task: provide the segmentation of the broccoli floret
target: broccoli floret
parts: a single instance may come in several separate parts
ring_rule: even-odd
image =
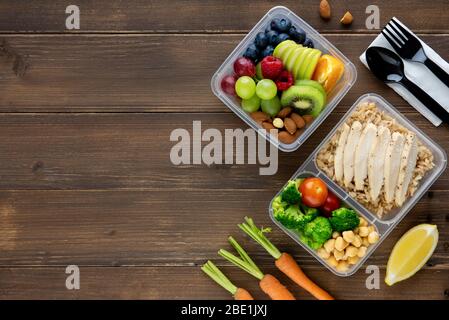
[[[285,201],[289,203],[290,204],[295,204],[299,203],[301,199],[301,195],[298,189],[298,180],[296,181],[290,180],[287,185],[283,190],[281,196],[283,201]]]
[[[274,216],[281,224],[290,229],[296,229],[301,220],[303,215],[298,206],[299,205],[290,205],[286,208],[279,209],[274,212]]]
[[[318,246],[318,248],[326,242],[332,235],[332,227],[328,219],[324,217],[320,216],[307,224],[304,229],[304,236],[309,238],[309,242],[312,242],[311,248],[316,249],[315,247]]]
[[[333,229],[336,231],[341,232],[354,229],[360,224],[360,219],[357,213],[352,209],[342,207],[337,209],[332,212],[332,216],[329,219]]]
[[[309,222],[316,218],[319,214],[319,210],[316,208],[314,208],[308,207],[303,204],[301,204],[301,208],[302,212],[306,215],[310,215],[312,218]]]
[[[281,196],[277,196],[273,201],[272,203],[272,207],[274,211],[281,209],[285,209],[288,205],[288,203],[282,200]]]
[[[309,247],[315,250],[319,249],[322,245],[321,243],[314,242],[313,240],[307,237],[303,234],[301,234],[300,237],[300,241],[307,245]]]

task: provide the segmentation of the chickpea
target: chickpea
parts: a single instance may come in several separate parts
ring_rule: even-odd
[[[360,259],[361,258],[365,256],[367,251],[367,247],[365,246],[361,246],[358,251],[357,255]]]
[[[359,227],[357,227],[353,230],[354,234],[358,235],[356,234],[359,234]]]
[[[366,237],[362,239],[362,245],[366,247],[369,247],[370,245],[370,244],[367,237]]]
[[[346,250],[345,254],[349,257],[355,257],[357,255],[358,251],[359,250],[355,247],[351,245],[347,247]]]
[[[352,240],[352,245],[356,247],[357,248],[359,248],[362,244],[362,239],[359,235],[355,235],[355,237],[353,241]]]
[[[350,265],[354,265],[357,264],[358,260],[359,262],[359,257],[357,256],[353,256],[355,257],[349,257],[348,260],[347,260]]]
[[[335,239],[329,239],[329,240],[325,242],[323,246],[325,250],[329,253],[330,253],[334,250],[335,246]]]
[[[346,272],[349,268],[348,263],[345,261],[340,261],[337,266],[336,269],[340,272]]]
[[[372,231],[368,236],[368,241],[370,244],[374,244],[374,243],[378,242],[379,238],[379,234],[375,231]]]
[[[338,263],[338,262],[332,254],[327,260],[327,263],[332,266],[335,267],[337,267]]]
[[[369,233],[369,231],[368,227],[364,226],[363,226],[359,228],[359,235],[362,237],[367,237]]]
[[[362,217],[360,217],[359,227],[360,226],[368,226],[368,222]]]
[[[341,236],[339,237],[335,240],[335,249],[341,251],[343,251],[348,245],[348,244]]]
[[[372,225],[368,227],[369,233],[373,232],[374,230],[375,232],[375,227]]]
[[[322,258],[324,259],[328,259],[330,257],[330,253],[326,251],[323,247],[322,247],[317,250],[317,254]]]
[[[338,261],[343,260],[344,255],[345,255],[344,251],[334,250],[333,254],[334,254],[335,259]]]
[[[353,239],[354,241],[355,236],[353,231],[344,231],[342,234],[344,240],[349,243],[352,243]]]
[[[332,235],[333,240],[334,239],[338,239],[336,238],[340,237],[340,233],[336,231],[334,231]]]

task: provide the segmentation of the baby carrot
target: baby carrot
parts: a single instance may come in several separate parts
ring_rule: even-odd
[[[242,288],[238,288],[217,268],[213,262],[209,260],[204,264],[201,268],[204,272],[218,284],[232,294],[235,300],[254,300],[250,293],[246,290]]]
[[[335,300],[331,295],[321,288],[310,279],[304,273],[297,263],[289,253],[281,253],[268,239],[263,233],[271,231],[268,229],[260,229],[256,226],[251,218],[245,217],[245,222],[238,225],[243,231],[259,244],[276,260],[275,263],[276,267],[286,275],[293,281],[311,294],[316,298],[320,300]]]
[[[259,280],[259,284],[263,292],[267,294],[271,299],[276,300],[295,300],[294,296],[290,292],[287,288],[280,283],[274,276],[267,274],[263,274],[262,272],[253,261],[242,247],[231,237],[229,237],[229,241],[238,253],[240,257],[236,256],[224,249],[220,249],[218,253],[224,258],[235,265],[247,272]]]

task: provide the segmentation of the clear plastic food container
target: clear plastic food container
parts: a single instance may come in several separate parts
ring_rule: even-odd
[[[412,123],[398,112],[395,108],[379,95],[369,93],[360,97],[340,121],[291,178],[291,180],[304,177],[315,176],[323,180],[331,191],[345,204],[356,211],[378,230],[380,237],[378,242],[368,247],[366,255],[362,258],[346,272],[339,272],[325,261],[313,250],[299,240],[299,235],[294,231],[286,228],[274,218],[272,207],[272,200],[269,207],[269,214],[274,223],[336,275],[341,276],[350,276],[356,272],[370,256],[395,227],[406,215],[444,171],[447,164],[447,157],[445,151]],[[374,102],[379,109],[394,118],[398,123],[416,134],[419,140],[433,153],[435,166],[427,173],[419,183],[418,187],[414,195],[406,200],[402,207],[394,209],[381,219],[377,215],[366,208],[351,196],[342,188],[323,172],[319,169],[316,163],[316,158],[319,152],[332,137],[340,127],[350,116],[360,103]],[[280,194],[285,185],[273,198],[273,199]]]
[[[328,96],[328,100],[326,106],[320,114],[302,134],[292,144],[285,144],[280,142],[266,131],[263,136],[281,150],[287,152],[296,151],[327,117],[353,85],[355,83],[357,75],[356,69],[352,62],[347,58],[325,38],[321,35],[312,27],[286,7],[281,6],[277,6],[268,11],[264,16],[238,45],[226,59],[213,76],[211,80],[211,87],[214,94],[227,106],[251,127],[256,131],[261,128],[241,107],[236,98],[224,93],[221,87],[221,79],[225,76],[233,73],[233,63],[238,57],[242,56],[248,46],[254,39],[257,33],[265,30],[265,29],[273,18],[289,18],[295,26],[302,28],[306,33],[308,38],[312,39],[316,48],[320,50],[324,53],[330,54],[341,60],[345,66],[345,72],[340,80]]]

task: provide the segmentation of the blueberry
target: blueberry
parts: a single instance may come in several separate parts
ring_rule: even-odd
[[[268,44],[268,39],[267,35],[263,32],[259,32],[256,36],[255,41],[254,39],[254,44],[260,49],[264,49]]]
[[[279,35],[277,31],[271,30],[266,34],[268,38],[270,44],[274,46],[278,44],[279,43],[278,39],[278,35]]]
[[[269,24],[265,29],[265,33],[267,33],[272,30],[271,26]]]
[[[278,18],[276,18],[272,20],[270,25],[272,29],[282,33],[285,32],[287,32],[290,28],[292,24],[290,20],[288,18],[284,18],[280,19]]]
[[[263,58],[267,56],[271,56],[273,54],[274,48],[273,46],[269,45],[261,52],[261,57]]]
[[[278,37],[279,43],[286,40],[290,39],[290,36],[289,35],[285,33],[280,33]]]
[[[314,44],[312,40],[308,38],[306,38],[303,44],[305,47],[314,48]]]
[[[305,31],[300,28],[296,28],[295,26],[291,26],[291,27],[289,30],[289,34],[292,40],[293,40],[299,44],[305,43],[304,42],[306,38],[306,35]]]
[[[258,49],[255,44],[250,44],[246,50],[243,56],[250,59],[254,62],[257,62],[260,53]]]

